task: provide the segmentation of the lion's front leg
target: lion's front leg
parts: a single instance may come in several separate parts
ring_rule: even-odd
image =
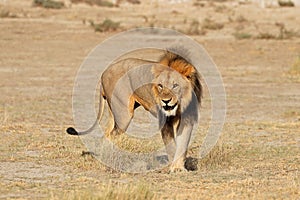
[[[166,123],[163,127],[161,131],[162,135],[162,138],[165,145],[168,156],[168,160],[171,161],[174,159],[175,154],[176,150],[176,146],[175,142],[174,133],[173,125]]]
[[[175,138],[176,144],[176,150],[174,158],[172,163],[170,167],[170,172],[184,171],[188,171],[185,168],[185,163],[187,151],[190,140],[191,135],[193,127],[191,124],[181,124]]]

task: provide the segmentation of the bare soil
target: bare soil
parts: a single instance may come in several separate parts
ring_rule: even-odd
[[[170,4],[165,1],[146,1],[139,5],[124,4],[111,8],[91,6],[80,4],[67,8],[56,10],[32,7],[32,0],[0,1],[0,132],[1,136],[0,151],[0,199],[81,199],[112,198],[129,199],[140,191],[137,187],[152,194],[146,198],[166,199],[300,199],[300,71],[294,70],[300,55],[300,28],[299,7],[262,9],[252,3],[239,3],[235,1],[202,1],[200,6],[191,1],[186,3]],[[117,33],[131,28],[148,26],[172,28],[184,32],[203,45],[218,67],[223,79],[227,96],[227,113],[226,120],[220,141],[209,156],[199,161],[197,170],[186,173],[167,174],[167,170],[156,171],[143,174],[132,174],[117,172],[106,167],[89,155],[81,155],[86,150],[80,139],[66,134],[64,129],[73,125],[72,110],[72,92],[77,72],[83,60],[93,48],[107,38]],[[120,22],[119,30],[111,32],[95,32],[88,22],[101,23],[105,18]],[[210,106],[209,92],[205,91],[202,113],[206,113]],[[194,141],[188,155],[196,157],[201,141]],[[206,18],[211,23],[220,23],[224,27],[214,30],[203,25]],[[207,130],[208,122],[204,121],[199,127],[199,132]],[[194,32],[191,28],[196,26],[194,22],[199,22],[198,33]],[[245,33],[252,36],[244,38]]]

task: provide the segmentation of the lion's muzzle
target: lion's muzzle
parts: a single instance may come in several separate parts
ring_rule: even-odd
[[[178,107],[178,103],[176,102],[172,102],[172,99],[167,99],[169,100],[161,100],[161,103],[162,109],[166,115],[167,116],[175,116],[176,114],[176,112]]]
[[[171,106],[167,105],[163,106],[163,109],[167,111],[173,110],[177,107],[177,103]]]

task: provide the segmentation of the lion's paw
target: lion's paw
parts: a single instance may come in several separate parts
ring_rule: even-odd
[[[173,163],[172,165],[171,163],[170,169],[170,173],[183,172],[187,172],[187,170],[184,166],[184,165],[181,164],[179,165],[175,163]]]

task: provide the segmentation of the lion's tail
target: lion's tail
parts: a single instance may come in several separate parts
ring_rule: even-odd
[[[67,128],[66,132],[71,135],[84,135],[90,133],[95,127],[101,119],[103,114],[104,106],[104,97],[102,95],[102,89],[100,92],[100,96],[99,109],[97,117],[95,121],[91,127],[84,131],[78,132],[75,128],[71,127]]]

